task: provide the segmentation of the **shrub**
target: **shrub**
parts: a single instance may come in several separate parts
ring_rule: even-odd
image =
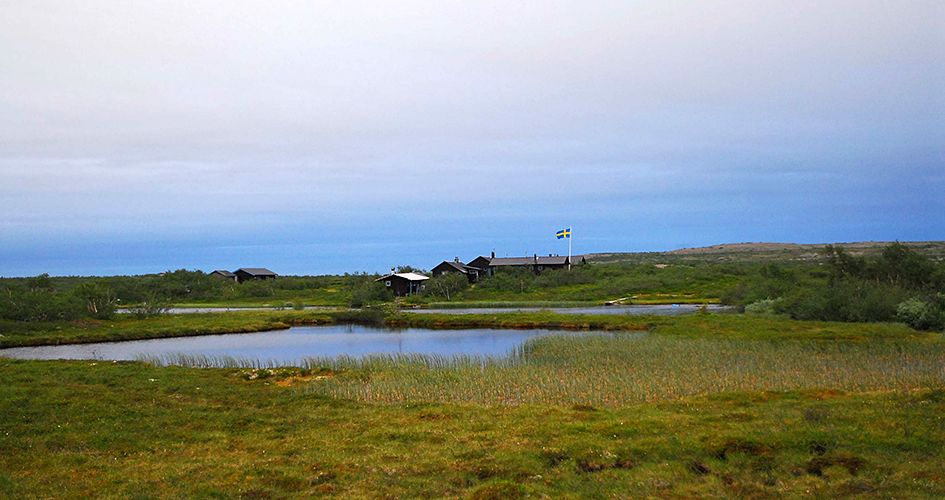
[[[781,307],[785,299],[779,297],[775,299],[766,299],[757,301],[745,306],[744,312],[748,313],[763,314],[774,314],[777,308]]]
[[[917,299],[909,299],[898,304],[896,314],[896,319],[904,323],[917,330],[941,330],[945,325],[945,313],[939,305],[927,302]]]
[[[382,282],[369,281],[362,284],[353,290],[352,294],[347,297],[348,301],[350,307],[361,307],[370,304],[385,302],[393,299],[393,294],[387,290],[385,284]]]
[[[80,317],[83,313],[85,308],[83,303],[74,294],[61,294],[51,287],[51,283],[47,275],[42,275],[26,280],[25,286],[19,284],[11,283],[0,289],[0,319],[8,319],[18,321],[46,321],[71,320]]]
[[[430,280],[425,287],[425,293],[428,295],[442,297],[448,301],[455,297],[456,295],[469,287],[468,279],[464,275],[457,273],[445,273]]]
[[[144,319],[150,317],[158,316],[167,313],[170,307],[169,299],[152,292],[147,294],[145,299],[128,309],[139,319]]]
[[[824,287],[803,289],[785,298],[783,303],[774,304],[774,313],[788,313],[793,319],[856,322],[872,322],[893,321],[896,317],[897,305],[908,297],[909,292],[901,288],[872,281],[837,281]]]

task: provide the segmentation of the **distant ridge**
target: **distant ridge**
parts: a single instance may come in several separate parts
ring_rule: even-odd
[[[864,242],[806,244],[765,242],[728,243],[701,247],[685,248],[662,252],[622,252],[589,254],[585,256],[589,262],[602,263],[614,262],[645,263],[725,262],[740,261],[760,261],[783,260],[806,261],[821,259],[820,251],[827,244],[843,247],[850,254],[858,256],[872,256],[879,255],[885,247],[894,242],[865,241]],[[899,242],[934,260],[945,260],[945,241],[931,241],[911,242]]]

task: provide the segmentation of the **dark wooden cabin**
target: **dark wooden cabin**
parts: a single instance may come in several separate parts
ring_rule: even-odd
[[[560,257],[553,256],[543,257],[533,256],[531,257],[495,258],[490,260],[490,267],[494,272],[509,268],[529,268],[536,274],[541,274],[542,271],[552,269],[568,269],[568,256]]]
[[[223,277],[230,280],[237,281],[237,275],[231,272],[224,270],[216,270],[212,272],[211,271],[210,275],[215,275]]]
[[[241,268],[233,272],[235,273],[237,281],[240,283],[251,280],[260,280],[275,279],[277,274],[265,268]]]
[[[483,271],[484,269],[461,263],[457,257],[453,262],[448,261],[444,261],[432,269],[432,273],[433,277],[437,277],[443,274],[450,273],[457,273],[466,276],[469,282],[473,283],[477,281],[479,276]]]
[[[376,281],[380,281],[384,282],[388,290],[393,291],[396,296],[405,296],[422,291],[424,287],[424,281],[430,279],[429,277],[414,273],[393,273],[377,279]]]
[[[481,256],[470,262],[467,266],[478,268],[483,270],[481,274],[490,276],[503,269],[516,268],[529,268],[536,274],[541,274],[542,271],[550,269],[568,269],[569,265],[577,265],[577,263],[587,263],[583,256],[576,256],[570,259],[566,256],[558,256],[550,255],[546,257],[533,256],[531,257],[512,257],[496,258],[493,252],[491,257]]]
[[[465,265],[473,267],[487,271],[489,267],[491,260],[495,258],[494,251],[491,257],[484,256],[480,256]]]

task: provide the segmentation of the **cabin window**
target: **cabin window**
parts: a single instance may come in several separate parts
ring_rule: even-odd
[[[540,270],[543,270],[543,266],[538,266],[539,271]]]
[[[385,280],[385,285],[389,287],[391,286],[391,282],[392,281],[388,280],[386,282]]]

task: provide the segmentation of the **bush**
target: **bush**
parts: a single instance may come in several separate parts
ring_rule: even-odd
[[[917,330],[923,330],[936,331],[945,328],[945,312],[939,305],[917,299],[910,299],[900,303],[897,307],[896,319],[904,323]]]
[[[908,297],[909,292],[901,288],[870,281],[837,281],[824,287],[804,289],[785,298],[784,303],[774,304],[774,313],[788,313],[793,319],[854,322],[875,322],[894,321],[897,313],[897,305]]]
[[[134,314],[139,319],[144,319],[150,317],[158,316],[166,313],[170,308],[170,304],[169,299],[163,297],[156,293],[152,292],[147,294],[146,298],[142,301],[129,308],[129,311]]]
[[[523,293],[533,286],[535,279],[535,275],[530,269],[524,268],[513,268],[496,271],[493,276],[487,276],[480,278],[479,288],[501,291],[516,292]]]
[[[455,297],[456,295],[469,287],[469,282],[466,276],[458,273],[447,272],[428,281],[425,287],[425,293],[430,296],[439,297],[443,297],[448,301]]]
[[[273,280],[251,280],[241,284],[239,290],[241,295],[245,297],[254,297],[259,298],[266,297],[270,297],[274,295]]]
[[[72,294],[85,305],[87,314],[92,317],[98,319],[110,319],[114,314],[117,307],[117,294],[102,280],[86,281],[73,289]]]
[[[393,300],[393,294],[388,290],[383,282],[369,281],[362,284],[353,290],[351,295],[347,297],[349,307],[362,307],[366,305],[385,302]]]
[[[0,319],[6,319],[18,321],[47,321],[70,320],[78,318],[83,314],[85,307],[81,300],[73,294],[66,294],[58,293],[52,286],[48,275],[43,275],[27,279],[24,284],[16,283],[11,283],[0,288]]]
[[[777,309],[781,307],[785,299],[779,297],[776,299],[767,299],[756,301],[744,307],[744,312],[758,314],[775,314]]]

